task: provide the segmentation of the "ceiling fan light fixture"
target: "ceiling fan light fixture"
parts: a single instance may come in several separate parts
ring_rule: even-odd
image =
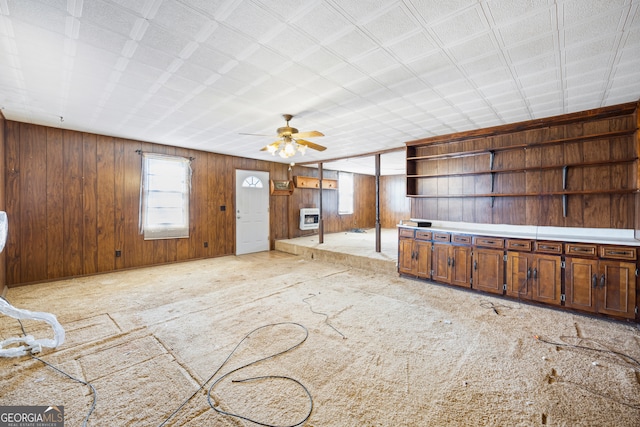
[[[267,150],[270,154],[275,155],[278,150],[278,144],[276,144],[274,143],[267,146]]]
[[[299,144],[298,143],[297,149],[300,154],[303,155],[305,154],[307,147],[305,145]]]

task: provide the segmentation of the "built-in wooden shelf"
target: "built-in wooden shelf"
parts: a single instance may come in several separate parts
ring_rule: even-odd
[[[314,177],[298,176],[294,176],[294,183],[296,188],[318,189],[320,185],[319,182],[319,178]],[[334,179],[327,179],[323,178],[322,183],[322,189],[332,189],[334,190],[338,188],[338,181]]]

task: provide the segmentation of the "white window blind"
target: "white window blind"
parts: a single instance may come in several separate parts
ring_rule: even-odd
[[[149,153],[142,153],[142,170],[140,208],[140,228],[145,240],[176,238],[189,238],[189,202],[191,173],[190,160],[183,157],[172,156]]]
[[[354,198],[354,184],[353,173],[339,172],[338,179],[338,206],[339,214],[353,214]]]

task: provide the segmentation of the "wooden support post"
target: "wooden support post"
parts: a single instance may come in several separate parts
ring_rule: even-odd
[[[324,238],[323,215],[323,163],[320,162],[318,165],[319,177],[319,244],[324,244]]]
[[[380,210],[380,168],[381,170],[380,159],[381,159],[380,154],[375,154],[375,192],[376,190],[375,199],[375,205],[376,209],[375,216],[376,217],[375,222],[376,242],[376,246],[375,250],[379,253],[381,252],[381,233]]]

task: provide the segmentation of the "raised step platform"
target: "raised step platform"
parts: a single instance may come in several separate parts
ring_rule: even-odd
[[[323,244],[318,243],[319,235],[315,235],[284,240],[276,240],[275,249],[279,251],[300,256],[305,258],[340,264],[350,267],[387,273],[397,273],[397,229],[382,229],[381,234],[381,252],[375,252],[375,229],[367,229],[360,232],[349,232],[325,234]]]

